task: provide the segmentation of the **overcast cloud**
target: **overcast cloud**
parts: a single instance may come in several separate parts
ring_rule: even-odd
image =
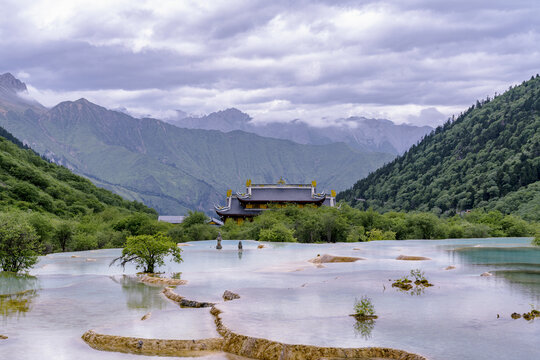
[[[321,124],[330,119],[352,116],[387,118],[396,122],[436,125],[452,114],[457,114],[478,99],[501,92],[539,72],[540,58],[540,1],[521,1],[420,1],[236,1],[154,1],[106,0],[78,1],[0,0],[3,15],[0,21],[0,73],[11,72],[29,85],[31,94],[46,106],[83,97],[109,108],[125,107],[133,114],[166,117],[176,109],[199,114],[235,107],[250,114],[257,121],[285,121],[298,118],[313,124]]]

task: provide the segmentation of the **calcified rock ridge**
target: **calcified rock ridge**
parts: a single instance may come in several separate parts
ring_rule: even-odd
[[[173,285],[171,286],[183,285],[187,284],[187,280],[175,279],[167,278],[163,278],[155,276],[142,275],[139,278],[140,281],[147,284],[164,285]]]
[[[212,352],[221,351],[248,358],[264,360],[300,360],[333,359],[364,359],[428,360],[422,356],[395,349],[374,347],[362,348],[346,348],[324,347],[305,345],[285,344],[280,342],[247,336],[235,333],[224,325],[220,315],[222,311],[212,304],[210,312],[214,317],[217,331],[223,338],[211,338],[196,340],[176,340],[148,339],[99,334],[91,330],[83,334],[82,338],[88,345],[97,350],[130,353],[145,355],[174,356],[201,356]],[[162,292],[166,297],[182,306],[187,302],[197,304],[204,304],[196,301],[188,300],[174,292],[169,287]]]

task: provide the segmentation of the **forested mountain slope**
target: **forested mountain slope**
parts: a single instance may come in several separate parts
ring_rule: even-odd
[[[4,129],[0,127],[0,211],[20,210],[47,213],[58,217],[67,219],[81,215],[101,212],[108,208],[116,208],[127,213],[136,212],[144,212],[155,216],[155,211],[140,203],[128,201],[109,191],[95,186],[87,179],[74,174],[64,167],[45,161],[33,151],[24,147],[25,146]]]
[[[530,219],[540,219],[540,187],[538,183],[540,176],[540,77],[536,76],[498,96],[475,104],[453,121],[449,121],[426,137],[403,155],[359,181],[350,189],[339,193],[338,199],[347,201],[356,207],[363,208],[371,207],[381,210],[412,210],[452,212],[475,208],[496,208],[504,212],[516,212]]]
[[[155,119],[137,119],[123,113],[105,109],[84,99],[63,102],[48,110],[43,111],[30,106],[23,111],[0,104],[0,124],[37,152],[89,178],[95,183],[119,194],[125,198],[140,201],[164,214],[181,214],[191,210],[213,211],[213,204],[223,202],[227,188],[241,190],[248,177],[255,182],[275,182],[282,176],[290,183],[307,183],[317,179],[320,190],[342,190],[381,165],[393,159],[394,155],[354,150],[342,143],[315,146],[298,144],[291,141],[267,138],[240,131],[224,132],[212,130],[182,129]]]

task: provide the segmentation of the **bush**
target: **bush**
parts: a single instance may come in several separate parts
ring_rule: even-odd
[[[395,232],[389,231],[383,231],[379,229],[373,229],[369,231],[368,231],[366,235],[367,235],[367,241],[384,240],[395,240]]]
[[[78,233],[73,237],[72,250],[75,251],[82,251],[94,249],[98,248],[98,242],[96,236],[91,234],[82,233]]]
[[[38,237],[34,229],[22,216],[22,214],[10,214],[0,213],[0,270],[18,273],[17,272],[29,269],[37,262],[41,248]]]
[[[218,236],[218,232],[217,228],[211,225],[203,223],[203,224],[199,223],[191,226],[184,231],[184,237],[185,241],[192,241],[207,240],[214,239]]]
[[[347,236],[347,242],[352,242],[367,241],[368,238],[365,234],[365,230],[363,226],[356,226],[352,227]]]
[[[293,230],[289,229],[283,223],[279,223],[274,225],[269,229],[261,229],[258,241],[279,242],[294,242],[295,240],[293,234]]]
[[[488,225],[484,224],[474,224],[466,223],[463,227],[464,237],[469,238],[482,238],[489,237],[491,228]]]
[[[533,245],[540,246],[540,230],[537,230],[534,238],[532,242]]]
[[[356,299],[355,301],[354,308],[354,315],[358,317],[371,317],[375,315],[375,311],[374,306],[371,299],[367,296],[363,296],[360,300]]]

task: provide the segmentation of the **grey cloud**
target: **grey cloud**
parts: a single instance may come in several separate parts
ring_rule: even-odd
[[[306,1],[263,1],[228,2],[224,5],[206,4],[202,11],[190,8],[172,9],[165,17],[143,7],[122,8],[115,18],[90,16],[81,11],[74,19],[75,24],[69,36],[41,37],[31,20],[23,17],[21,7],[33,5],[8,2],[4,8],[11,14],[0,25],[0,70],[14,72],[23,71],[30,74],[28,82],[36,88],[60,91],[89,91],[122,89],[129,91],[160,89],[165,92],[145,93],[127,103],[117,102],[114,106],[119,107],[137,103],[142,107],[162,111],[165,105],[176,109],[174,97],[190,93],[177,90],[184,87],[207,91],[199,99],[201,108],[186,110],[201,112],[216,111],[216,91],[231,99],[226,107],[245,105],[261,106],[274,100],[285,100],[293,107],[374,104],[381,107],[415,105],[424,109],[410,121],[440,121],[450,114],[441,114],[441,107],[466,107],[477,99],[506,89],[538,72],[540,31],[537,18],[540,4],[532,1],[435,1],[429,0],[405,1]],[[365,32],[343,31],[334,16],[354,9],[362,11],[378,11],[379,17]],[[133,50],[134,31],[149,29],[148,46]],[[274,34],[271,26],[284,26]]]

